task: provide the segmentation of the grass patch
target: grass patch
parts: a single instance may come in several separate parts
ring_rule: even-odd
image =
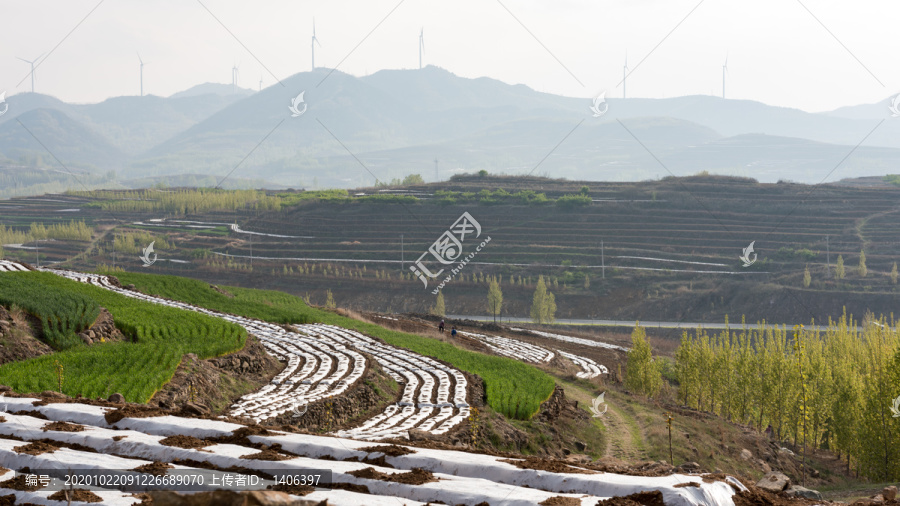
[[[243,348],[247,334],[243,328],[220,319],[197,313],[146,302],[120,295],[105,289],[63,278],[43,271],[0,274],[0,287],[25,282],[39,292],[75,294],[106,308],[112,313],[117,327],[132,341],[73,347],[65,351],[0,366],[0,382],[19,392],[35,392],[58,389],[61,372],[63,393],[72,396],[80,394],[86,397],[104,396],[111,384],[131,402],[145,402],[171,378],[185,353],[195,353],[202,359],[220,356]]]

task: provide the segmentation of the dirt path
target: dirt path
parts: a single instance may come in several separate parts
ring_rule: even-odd
[[[606,428],[606,434],[607,446],[604,456],[609,456],[630,462],[634,462],[647,459],[642,431],[635,420],[610,404],[609,408],[602,418]]]

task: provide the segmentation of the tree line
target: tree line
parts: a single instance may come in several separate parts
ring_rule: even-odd
[[[861,328],[845,314],[836,322],[830,321],[824,331],[814,331],[801,326],[790,329],[762,323],[752,329],[745,325],[713,334],[701,329],[690,335],[685,331],[674,358],[678,401],[683,405],[716,414],[732,421],[754,426],[759,432],[771,424],[777,439],[833,451],[864,475],[882,481],[900,479],[900,420],[894,419],[892,401],[900,395],[900,334],[892,321],[877,320],[868,314]],[[644,357],[637,371],[659,369]],[[651,395],[656,394],[652,387],[636,390]],[[629,354],[628,376],[632,376],[632,358]],[[635,379],[631,384],[643,386]]]

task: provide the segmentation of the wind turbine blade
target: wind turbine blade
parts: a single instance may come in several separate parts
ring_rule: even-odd
[[[33,61],[29,61],[19,57],[15,57],[18,59],[24,62],[31,64],[33,64]]]

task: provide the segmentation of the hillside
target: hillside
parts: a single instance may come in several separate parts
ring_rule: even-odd
[[[771,469],[779,469],[800,480],[798,457],[783,451],[750,428],[718,420],[708,414],[686,410],[664,400],[662,406],[649,402],[621,388],[621,372],[614,373],[606,380],[600,379],[608,373],[596,368],[593,373],[575,372],[594,361],[584,356],[574,361],[561,350],[558,356],[537,368],[554,376],[556,391],[533,418],[524,422],[506,417],[490,408],[499,391],[491,389],[498,379],[485,370],[471,378],[484,381],[485,406],[480,404],[478,396],[469,396],[477,407],[460,430],[454,430],[447,438],[428,436],[421,440],[410,438],[413,449],[399,453],[415,453],[417,448],[464,448],[472,458],[483,452],[492,453],[514,461],[525,455],[536,455],[523,461],[522,469],[540,469],[557,473],[578,472],[576,468],[651,477],[680,477],[705,470],[737,474],[753,493],[765,498],[771,496],[751,484]],[[471,326],[459,321],[461,335],[450,339],[437,335],[429,323],[414,319],[399,320],[378,314],[366,317],[387,322],[387,328],[305,306],[300,299],[276,292],[207,285],[182,278],[121,274],[122,280],[145,294],[118,287],[115,280],[108,284],[102,277],[57,271],[50,271],[73,280],[87,281],[86,290],[48,273],[2,273],[0,279],[8,297],[16,297],[10,280],[27,280],[43,283],[57,283],[59,287],[103,298],[117,316],[116,325],[128,333],[129,326],[123,308],[110,303],[116,298],[96,291],[102,287],[114,293],[166,305],[174,304],[148,295],[154,293],[193,303],[190,307],[203,307],[236,312],[234,322],[244,326],[252,325],[271,353],[270,337],[261,321],[251,324],[236,314],[253,315],[272,321],[317,319],[348,328],[354,328],[413,349],[426,342],[430,353],[452,364],[462,364],[466,355],[488,357],[497,354],[515,357],[515,361],[504,359],[503,371],[508,375],[514,369],[513,365],[535,361],[533,353],[545,353],[547,343],[532,345],[534,334],[488,325]],[[136,422],[118,421],[120,426],[147,431],[156,435],[155,418],[180,406],[180,416],[196,415],[198,409],[205,410],[217,396],[210,389],[233,388],[224,380],[236,370],[221,369],[219,381],[205,380],[211,366],[186,358],[170,385],[164,389],[168,396],[153,396],[158,408],[119,407]],[[278,436],[272,430],[287,431],[288,436],[277,446],[271,446],[272,452],[295,451],[291,431],[298,436],[346,427],[344,405],[334,401],[321,413],[314,402],[301,415],[302,420],[290,419],[290,424],[251,428],[253,435]],[[812,476],[805,485],[845,488],[849,481],[825,452],[812,457]],[[209,434],[198,440],[199,432],[189,430],[190,418],[182,424],[170,416],[167,421],[170,432],[174,426],[184,434],[178,443],[161,441],[162,445],[188,445],[192,448],[211,447],[203,451],[217,451],[213,444],[248,444],[246,439],[214,439]],[[676,468],[662,461],[667,455],[667,442],[658,428],[666,410],[675,414],[676,450],[675,463],[684,463]],[[54,416],[62,416],[65,427],[52,429],[62,431],[81,431],[68,428],[71,423],[97,425],[81,416],[73,418],[75,411],[56,408],[60,399],[44,391],[42,405],[52,404]],[[606,391],[609,408],[604,416],[591,418],[589,407],[599,385]],[[66,362],[63,389],[80,389],[85,374]],[[240,364],[252,364],[263,350],[251,347],[214,364],[226,364],[237,359]],[[206,425],[213,435],[236,430],[233,422],[241,418],[235,404],[231,406],[230,424]],[[607,354],[592,356],[621,371],[623,355]],[[28,424],[33,412],[20,411],[8,416],[16,424]],[[88,447],[103,440],[102,427],[86,427],[97,439],[84,440]],[[656,478],[655,484],[645,481],[643,487],[662,488],[664,494],[674,493],[664,485],[666,478]],[[84,353],[97,353],[112,344],[93,344]],[[10,407],[32,401],[27,397],[18,400],[15,395],[8,400]],[[547,483],[530,487],[557,493],[562,492]],[[15,363],[0,367],[0,375],[7,379]],[[567,346],[567,353],[589,351],[583,346]],[[157,320],[150,310],[145,321],[152,329]],[[368,381],[380,382],[380,388],[390,388],[376,373]],[[316,327],[293,325],[294,332],[307,332]],[[487,338],[481,332],[506,334],[506,338]],[[50,443],[57,444],[59,436],[44,431]],[[628,463],[647,459],[658,461],[632,465]],[[2,263],[3,270],[24,268]],[[306,436],[305,444],[323,444]],[[296,367],[292,361],[279,377]],[[121,372],[134,372],[134,367],[123,366]],[[150,447],[142,452],[161,455]],[[365,461],[367,465],[384,463],[377,460]],[[343,430],[337,433],[353,435],[353,430]],[[63,355],[56,353],[50,356],[63,360]],[[394,467],[407,468],[393,460]],[[36,387],[18,388],[26,392]],[[88,413],[87,407],[76,412]],[[293,452],[282,458],[293,458]],[[520,343],[510,347],[505,343]],[[255,447],[264,451],[269,447]],[[444,471],[440,466],[434,472]]]
[[[556,96],[486,78],[465,79],[431,65],[422,70],[391,70],[360,77],[326,69],[298,73],[258,92],[241,88],[236,94],[229,85],[206,83],[166,98],[153,96],[112,98],[98,104],[67,104],[40,94],[23,93],[9,97],[10,112],[0,117],[0,155],[13,161],[26,161],[34,167],[48,167],[48,153],[38,145],[22,144],[16,118],[30,119],[41,132],[41,141],[67,166],[91,168],[95,173],[114,170],[124,179],[172,176],[199,172],[220,179],[238,168],[235,178],[260,179],[289,187],[357,187],[417,173],[432,181],[483,169],[493,173],[545,175],[586,180],[631,181],[692,174],[700,170],[773,182],[783,179],[812,184],[819,183],[840,163],[841,174],[876,175],[889,172],[900,156],[900,123],[886,121],[889,110],[874,105],[858,107],[866,113],[810,113],[748,101],[692,96],[663,99],[606,99],[609,113],[594,118],[588,99]],[[292,118],[287,106],[302,93],[307,110],[302,116]],[[52,117],[28,117],[38,110],[52,111]],[[73,149],[73,138],[86,148]]]

